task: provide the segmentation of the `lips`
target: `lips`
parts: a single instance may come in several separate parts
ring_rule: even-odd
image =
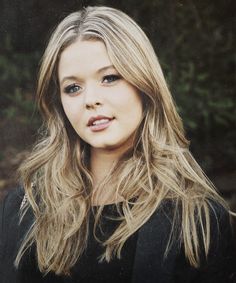
[[[92,126],[104,124],[109,122],[110,121],[114,119],[113,117],[109,117],[101,115],[99,115],[95,117],[91,117],[88,121],[87,126],[90,126],[88,127]]]
[[[110,126],[113,122],[115,118],[113,116],[112,118],[110,117],[99,115],[100,116],[92,117],[90,118],[87,125],[88,125],[89,129],[93,132],[99,132],[103,131],[108,128],[110,127]]]

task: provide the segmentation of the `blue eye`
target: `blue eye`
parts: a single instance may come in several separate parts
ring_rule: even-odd
[[[64,92],[68,94],[72,94],[80,91],[81,89],[81,87],[80,86],[76,84],[71,84],[73,85],[70,85],[64,88]]]
[[[108,76],[104,76],[102,82],[107,83],[111,83],[120,79],[121,77],[117,75],[106,75]]]

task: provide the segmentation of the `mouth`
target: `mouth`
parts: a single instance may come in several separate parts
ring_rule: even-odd
[[[90,123],[89,127],[91,131],[96,132],[104,130],[110,126],[113,122],[113,120],[116,118],[112,117],[114,118],[104,118],[96,120],[91,123]]]

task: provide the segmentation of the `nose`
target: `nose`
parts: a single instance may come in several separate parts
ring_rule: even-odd
[[[85,107],[87,110],[94,109],[101,105],[101,103],[100,102],[96,102],[94,103],[87,103],[86,102]]]
[[[87,86],[85,91],[84,94],[84,102],[85,108],[89,110],[90,109],[94,109],[102,105],[103,104],[101,95],[99,95],[99,91],[98,88],[90,86]]]

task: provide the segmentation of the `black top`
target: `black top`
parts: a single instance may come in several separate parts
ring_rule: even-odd
[[[73,268],[71,278],[49,274],[45,277],[38,271],[34,254],[34,247],[24,259],[20,268],[16,270],[13,264],[20,242],[27,231],[33,220],[33,215],[28,213],[19,226],[19,210],[23,195],[23,190],[14,190],[6,197],[4,202],[0,203],[0,283],[32,283],[46,283],[97,282],[168,283],[236,283],[236,254],[228,212],[219,204],[213,201],[211,204],[214,208],[215,213],[210,208],[211,236],[211,243],[208,258],[202,260],[199,268],[193,268],[185,258],[183,246],[178,240],[174,241],[166,257],[164,256],[172,225],[172,220],[174,208],[172,201],[163,201],[161,205],[153,214],[150,218],[139,230],[134,236],[129,239],[124,247],[121,260],[117,259],[108,263],[97,263],[97,256],[101,255],[102,250],[100,245],[93,238],[91,233],[90,235],[88,249],[84,255]],[[112,221],[108,220],[105,216],[115,206],[106,206],[104,215],[102,227],[106,227],[104,237],[111,233],[117,224]]]
[[[108,263],[105,261],[99,263],[99,258],[104,251],[104,247],[96,240],[93,234],[94,216],[91,212],[90,219],[90,230],[87,247],[84,253],[78,261],[71,271],[71,275],[66,277],[51,275],[51,274],[44,276],[38,271],[35,256],[35,247],[25,255],[21,265],[17,272],[18,274],[19,282],[38,282],[47,283],[71,282],[88,283],[92,282],[101,283],[118,283],[131,282],[133,265],[137,239],[137,233],[131,236],[126,242],[122,250],[121,259],[115,258]],[[119,216],[115,205],[105,205],[101,217],[100,225],[96,228],[96,236],[102,241],[108,238],[115,230],[120,222],[118,221],[111,220],[110,217],[115,217]],[[36,277],[38,281],[34,281]]]

